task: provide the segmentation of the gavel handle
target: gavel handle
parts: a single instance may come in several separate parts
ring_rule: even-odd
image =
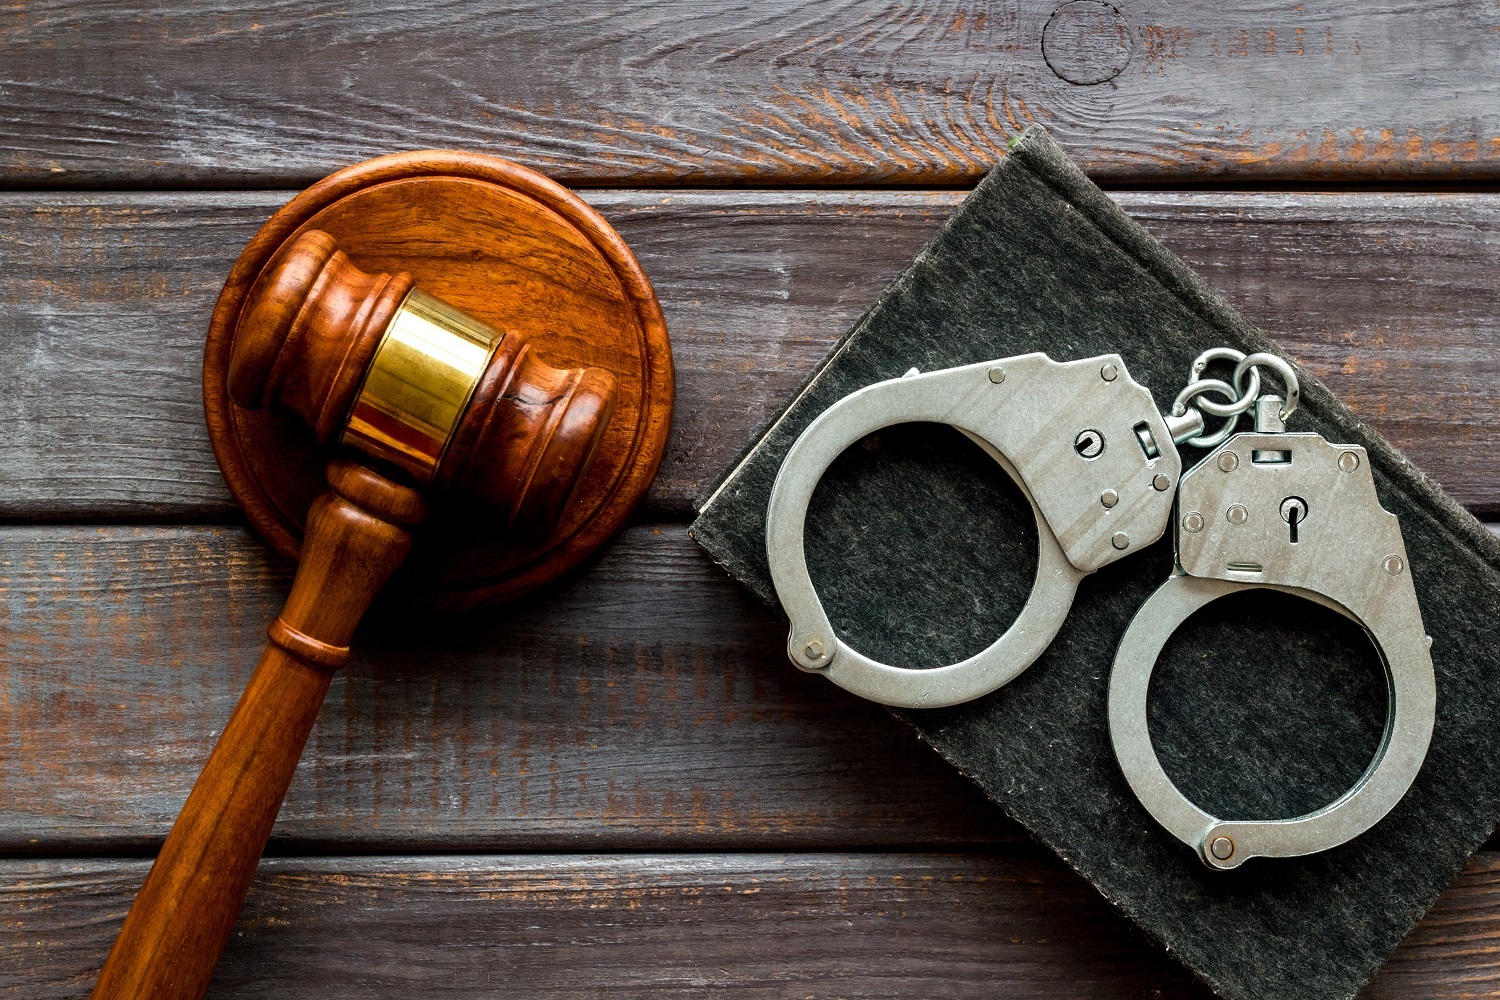
[[[310,510],[302,557],[287,604],[268,631],[271,640],[135,900],[92,992],[93,1000],[201,1000],[208,987],[334,672],[348,659],[347,644],[364,612],[411,548],[408,526],[419,522],[426,512],[419,494],[352,463],[336,462],[328,469],[331,490],[317,499]]]

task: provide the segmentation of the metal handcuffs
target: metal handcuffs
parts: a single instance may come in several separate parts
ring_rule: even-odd
[[[1116,354],[1060,364],[1039,353],[884,381],[849,394],[813,420],[789,451],[773,487],[767,517],[767,551],[773,583],[791,622],[787,651],[794,664],[873,701],[923,709],[958,704],[997,690],[1030,666],[1056,637],[1083,577],[1160,539],[1176,506],[1176,570],[1139,611],[1119,645],[1109,685],[1109,726],[1117,757],[1130,787],[1154,818],[1216,869],[1234,868],[1252,856],[1289,857],[1322,851],[1361,834],[1395,806],[1417,775],[1430,741],[1435,713],[1435,678],[1398,520],[1380,507],[1364,448],[1331,444],[1316,433],[1285,433],[1283,423],[1298,407],[1296,372],[1280,357],[1221,348],[1200,355],[1170,413],[1160,413],[1149,390],[1132,379]],[[813,491],[827,468],[848,447],[881,428],[912,422],[951,424],[979,444],[1016,482],[1032,507],[1038,531],[1038,572],[1029,597],[1016,621],[986,649],[954,665],[911,670],[878,662],[836,636],[811,581],[804,554],[804,522]],[[1334,803],[1305,816],[1273,821],[1224,821],[1199,809],[1172,784],[1155,756],[1147,727],[1146,700],[1152,669],[1169,636],[1195,611],[1223,595],[1261,587],[1312,599],[1347,616],[1368,632],[1386,667],[1390,705],[1382,744],[1362,778]],[[1287,386],[1286,398],[1260,394],[1260,367],[1273,369]],[[1179,444],[1216,449],[1184,476]],[[1216,361],[1236,364],[1231,382],[1201,377]],[[1235,433],[1240,416],[1254,409],[1255,431]],[[1216,432],[1205,432],[1205,415],[1227,419]]]

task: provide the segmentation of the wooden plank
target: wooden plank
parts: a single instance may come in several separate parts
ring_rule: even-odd
[[[723,5],[701,0],[670,4],[589,0],[564,6],[468,1],[395,7],[370,0],[335,5],[306,1],[236,11],[198,0],[162,7],[131,0],[45,0],[10,5],[0,17],[1,179],[13,185],[298,185],[362,157],[421,146],[481,148],[541,168],[570,183],[972,184],[1022,127],[1042,122],[1101,180],[1493,180],[1500,172],[1500,6],[1493,2],[1276,3],[1264,0],[1068,4],[1053,0],[893,4],[878,0]]]
[[[1138,933],[1091,888],[1043,851],[1022,848],[989,855],[807,854],[799,855],[455,856],[404,858],[280,858],[264,860],[210,993],[217,998],[275,996],[316,1000],[392,995],[407,997],[657,997],[681,994],[800,998],[809,997],[1140,998],[1205,1000],[1212,995]],[[0,996],[42,1000],[84,997],[148,863],[143,860],[0,861]],[[1360,1000],[1475,998],[1500,991],[1500,856],[1485,853],[1475,858],[1402,945]]]
[[[718,993],[757,997],[1141,997],[1205,1000],[1209,995],[1058,861],[1029,849],[1013,856],[759,855],[576,856],[271,859],[263,862],[209,995],[299,998],[430,997],[653,997]],[[0,996],[44,1000],[84,996],[147,866],[142,860],[0,861],[0,988]]]
[[[202,429],[199,377],[204,332],[221,279],[256,228],[287,196],[281,193],[120,193],[0,195],[0,468],[0,517],[11,519],[225,520],[236,517]],[[1500,288],[1493,279],[1500,252],[1500,195],[1155,193],[1119,193],[1123,205],[1463,502],[1481,513],[1500,514]],[[648,507],[653,516],[679,518],[888,282],[901,271],[963,196],[957,192],[625,192],[589,194],[637,251],[660,294],[673,338],[679,376],[674,435]]]
[[[273,834],[271,851],[549,850],[955,848],[1030,840],[1019,828],[885,710],[791,667],[782,650],[785,620],[745,594],[675,524],[629,528],[595,563],[548,592],[504,609],[448,619],[436,630],[403,628],[378,610],[355,641],[356,661],[335,678]],[[283,602],[291,570],[239,527],[36,527],[0,528],[0,853],[154,851],[165,836],[260,653],[266,625]]]
[[[631,528],[585,573],[516,607],[452,619],[435,631],[383,626],[380,612],[356,642],[356,661],[334,681],[273,835],[272,850],[819,848],[920,844],[951,847],[1016,839],[1019,830],[889,713],[789,666],[780,647],[784,623],[730,581],[675,525]],[[259,654],[267,624],[283,602],[290,572],[242,528],[164,527],[15,527],[0,531],[0,852],[153,850],[166,834]]]

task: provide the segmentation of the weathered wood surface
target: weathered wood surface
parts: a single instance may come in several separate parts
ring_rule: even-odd
[[[781,621],[728,582],[674,523],[634,527],[585,573],[508,611],[447,621],[435,648],[377,617],[321,718],[273,838],[272,852],[405,851],[397,858],[275,858],[266,863],[217,984],[221,996],[656,995],[731,991],[757,996],[1206,997],[1183,972],[882,710],[790,669],[780,652]],[[971,185],[1022,127],[1044,123],[1099,181],[1137,185],[1494,183],[1500,174],[1500,3],[1209,3],[790,3],[577,3],[566,10],[520,5],[288,4],[241,13],[206,4],[50,1],[0,11],[0,187],[291,187],[369,155],[423,146],[461,146],[509,156],[575,185]],[[291,573],[242,528],[125,526],[0,528],[0,853],[143,852],[159,844],[259,652]],[[223,274],[284,192],[12,193],[0,201],[0,520],[218,522],[238,519],[206,445],[198,377],[206,321]],[[1137,218],[1474,510],[1499,515],[1500,194],[1120,193]],[[681,376],[677,427],[645,517],[681,521],[698,493],[949,214],[961,191],[651,191],[590,194],[640,255],[666,306]],[[146,867],[145,860],[14,858],[0,862],[0,997],[83,997]],[[1473,997],[1500,994],[1500,855],[1480,854],[1366,992],[1374,997]],[[972,849],[991,854],[433,856],[426,851],[764,851]]]
[[[354,665],[335,677],[272,836],[272,852],[483,850],[958,848],[1026,840],[1021,830],[886,711],[790,667],[782,651],[785,620],[746,595],[690,540],[681,524],[629,528],[595,563],[551,590],[505,609],[403,627],[378,611],[356,640]],[[265,625],[281,606],[292,570],[244,529],[212,526],[110,527],[37,526],[0,529],[0,853],[154,851],[165,836],[263,648]]]
[[[237,516],[208,446],[202,422],[200,372],[204,333],[220,281],[254,231],[285,198],[281,193],[0,195],[0,422],[0,516],[13,520],[223,520]],[[1118,193],[1125,207],[1465,504],[1485,514],[1500,509],[1500,195],[1153,193]],[[590,197],[637,251],[663,302],[676,356],[679,383],[674,433],[647,507],[655,516],[678,518],[913,255],[963,196],[957,192],[630,192],[591,193]]]
[[[753,4],[582,1],[560,18],[554,6],[469,0],[437,5],[297,2],[237,11],[198,0],[162,4],[53,0],[12,4],[0,16],[0,180],[13,184],[248,186],[308,183],[339,165],[397,149],[460,146],[510,157],[570,183],[959,184],[973,182],[1023,127],[1042,122],[1099,179],[1138,181],[1495,179],[1500,173],[1500,6],[1492,0],[1417,4],[1192,0],[1188,3],[1019,0],[1010,3],[777,0]]]
[[[335,678],[273,834],[273,850],[846,848],[864,845],[952,847],[1016,839],[1017,828],[886,711],[790,667],[781,650],[782,621],[735,586],[688,538],[682,524],[631,528],[586,572],[519,606],[432,623],[375,625],[356,638],[354,663]],[[291,572],[245,529],[210,527],[58,527],[11,527],[0,532],[0,852],[154,850],[164,837],[262,650],[265,626],[281,606]]]
[[[1206,1000],[1211,995],[1112,911],[1099,895],[1041,849],[1019,848],[992,855],[756,854],[457,856],[405,858],[281,858],[264,860],[209,995],[321,1000],[375,997],[649,997],[720,994],[769,998],[848,997],[1088,998]],[[145,860],[23,860],[0,861],[0,997],[52,1000],[83,997],[147,865]],[[1478,998],[1500,991],[1500,855],[1477,856],[1400,948],[1360,1000]]]

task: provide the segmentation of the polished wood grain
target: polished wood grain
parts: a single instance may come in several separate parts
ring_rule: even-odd
[[[409,273],[363,272],[340,250],[336,238],[313,228],[282,245],[258,279],[252,299],[240,310],[228,375],[227,390],[232,401],[249,411],[280,407],[298,416],[321,446],[338,443],[378,347],[414,285]]]
[[[0,195],[0,415],[9,431],[0,437],[0,515],[12,519],[226,520],[237,515],[203,434],[198,378],[202,335],[220,279],[243,244],[287,196],[274,193],[196,194]],[[1500,195],[1116,192],[1129,211],[1461,501],[1484,514],[1500,514],[1500,287],[1493,278],[1500,251]],[[678,406],[662,469],[645,502],[654,517],[685,518],[700,495],[961,200],[960,192],[628,192],[591,192],[589,198],[635,250],[660,297],[674,337]]]
[[[598,547],[624,520],[658,466],[671,406],[670,358],[655,297],[619,238],[575,197],[521,167],[471,154],[430,152],[388,157],[343,170],[300,194],[259,230],[234,266],[215,307],[203,366],[207,429],[223,474],[253,525],[283,550],[288,521],[299,527],[298,568],[287,603],[268,628],[269,646],[189,795],[122,927],[93,991],[94,1000],[198,1000],[206,990],[329,684],[329,675],[348,661],[350,641],[365,612],[414,549],[413,528],[428,517],[422,488],[451,500],[447,510],[480,505],[502,530],[530,533],[495,544],[520,553],[515,582],[486,584],[506,594],[548,582]],[[551,272],[561,298],[588,297],[595,283],[568,259],[593,252],[616,304],[590,324],[548,312],[563,334],[642,374],[642,392],[627,396],[630,418],[609,426],[618,399],[616,379],[604,369],[556,369],[537,358],[523,324],[530,290],[486,273],[476,293],[504,318],[492,328],[415,287],[411,273],[358,269],[321,224],[352,215],[333,229],[385,245],[454,281],[452,258],[482,260],[481,218],[491,211],[539,245],[536,259],[521,265]],[[361,464],[339,457],[326,466],[326,491],[298,510],[315,466],[285,427],[255,419],[258,411],[277,408],[300,417],[316,446],[347,445],[376,374],[412,386],[409,397],[370,411],[388,429],[358,438]],[[387,355],[403,316],[420,305],[441,328],[425,328],[422,337],[480,337],[480,359],[445,382],[431,382],[432,354]],[[410,218],[429,228],[446,220],[472,238],[413,241]],[[604,494],[578,498],[590,465],[609,470]],[[428,451],[391,449],[408,427],[433,437]],[[607,432],[623,425],[624,437],[599,453]],[[494,549],[485,539],[464,538],[465,551]],[[446,418],[427,412],[435,399],[448,407]],[[290,495],[267,486],[291,482]],[[659,360],[665,380],[650,378]]]
[[[212,988],[211,996],[335,1000],[397,995],[413,998],[728,995],[764,998],[846,997],[1075,998],[1082,1000],[1207,1000],[1211,995],[1042,848],[1026,847],[985,855],[934,855],[886,853],[454,856],[266,859]],[[145,863],[107,859],[0,861],[0,915],[11,932],[0,936],[0,996],[40,1000],[81,997]],[[1359,1000],[1474,1000],[1500,991],[1500,854],[1476,855]]]
[[[1500,10],[1493,2],[1274,2],[1267,0],[1063,4],[1062,0],[926,0],[922,2],[779,0],[749,4],[584,0],[566,6],[471,1],[395,6],[373,0],[330,5],[310,0],[239,10],[200,0],[178,0],[165,8],[132,0],[32,0],[0,13],[0,89],[4,94],[0,178],[13,185],[302,185],[341,165],[399,148],[463,146],[515,159],[570,184],[970,184],[1000,156],[1006,142],[1030,123],[1043,123],[1096,178],[1150,183],[1483,180],[1500,177]]]
[[[448,608],[501,600],[542,585],[588,556],[629,518],[659,468],[673,408],[673,364],[666,326],[654,291],[631,250],[609,224],[575,194],[535,172],[492,156],[456,150],[420,150],[378,158],[342,169],[295,196],[258,229],[234,262],[208,322],[202,384],[205,416],[218,465],[240,509],[267,542],[288,556],[297,554],[304,512],[316,491],[326,453],[306,423],[274,408],[250,411],[229,396],[234,367],[257,297],[268,293],[262,277],[289,245],[314,231],[326,233],[363,271],[409,276],[418,290],[506,334],[471,399],[433,484],[437,511],[402,576],[403,584]],[[466,491],[513,503],[509,509],[474,503]],[[612,411],[605,423],[603,384],[614,380]],[[529,479],[527,493],[517,494],[509,479]]]
[[[323,448],[342,445],[397,468],[421,485],[459,496],[459,504],[478,502],[487,518],[523,535],[527,530],[545,538],[564,516],[609,425],[618,398],[616,378],[603,368],[562,369],[543,362],[524,331],[494,329],[415,288],[411,275],[362,272],[324,231],[307,228],[277,252],[241,317],[228,370],[228,394],[238,406],[250,410],[281,408],[295,414]],[[480,336],[488,353],[463,370],[441,367],[454,347],[444,343],[433,353],[392,355],[381,350],[417,300],[424,301],[433,321],[450,324],[436,333],[454,338]],[[378,367],[385,378],[401,380],[405,398],[361,404]],[[433,400],[447,405],[448,425],[431,425]],[[420,413],[403,410],[413,397],[423,409]],[[450,378],[433,382],[430,373],[436,368]],[[423,326],[422,337],[433,336],[433,328]],[[457,341],[478,350],[475,340]],[[353,434],[357,419],[364,433]]]
[[[316,499],[310,512],[302,557],[284,608],[271,622],[267,647],[134,900],[95,985],[93,1000],[196,1000],[203,995],[230,934],[254,871],[335,671],[347,662],[350,640],[365,611],[412,549],[411,528],[425,519],[428,507],[416,489],[395,483],[351,462],[338,460],[328,467],[328,492]]]

